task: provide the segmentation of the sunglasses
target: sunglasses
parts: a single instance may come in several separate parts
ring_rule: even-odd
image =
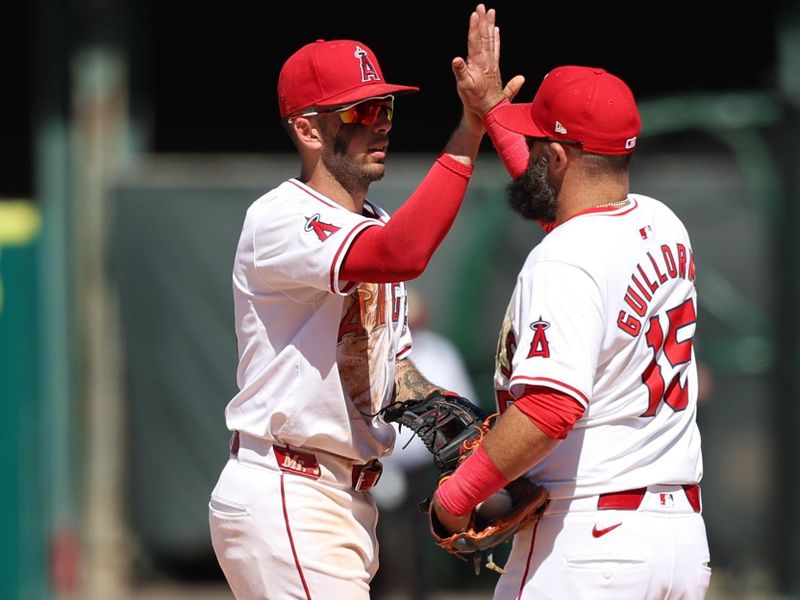
[[[315,116],[319,114],[332,112],[336,113],[344,124],[349,124],[372,125],[376,123],[380,116],[382,109],[386,111],[387,119],[391,122],[393,118],[394,96],[392,95],[375,98],[365,100],[339,108],[307,112],[296,116]],[[289,120],[290,123],[294,117]]]

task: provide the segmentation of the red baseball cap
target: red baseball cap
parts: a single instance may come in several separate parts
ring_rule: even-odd
[[[330,107],[347,105],[371,98],[393,94],[419,91],[418,87],[390,84],[386,83],[376,57],[369,47],[360,42],[351,40],[318,40],[302,47],[285,62],[280,72],[278,83],[279,110],[282,118],[298,113],[309,107]]]
[[[543,80],[531,103],[507,104],[496,108],[492,114],[498,124],[505,128],[530,137],[539,137],[568,142],[579,142],[583,150],[590,153],[609,155],[624,155],[634,152],[641,129],[641,120],[633,94],[627,85],[620,79],[601,68],[578,66],[560,66],[549,72]]]

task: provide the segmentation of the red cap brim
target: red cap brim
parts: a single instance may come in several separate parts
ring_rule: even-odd
[[[515,104],[506,104],[499,106],[492,112],[492,116],[497,123],[504,128],[529,137],[548,137],[548,134],[537,126],[532,119],[531,115],[532,103],[519,103]]]
[[[405,93],[418,92],[420,88],[413,86],[398,85],[379,82],[372,84],[362,84],[352,89],[326,98],[317,102],[314,106],[325,107],[330,107],[347,105],[371,98],[390,95],[395,95]]]

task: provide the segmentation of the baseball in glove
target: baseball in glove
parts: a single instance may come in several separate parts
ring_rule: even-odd
[[[432,454],[434,464],[439,472],[438,481],[440,485],[480,443],[493,424],[496,414],[488,415],[479,407],[457,394],[437,391],[420,400],[392,404],[382,411],[385,421],[398,423],[414,431]],[[421,503],[420,509],[428,514],[430,530],[436,544],[447,551],[464,560],[473,559],[477,575],[485,558],[487,568],[502,572],[492,561],[492,552],[495,547],[511,540],[517,531],[539,519],[547,504],[548,495],[545,489],[524,478],[518,478],[474,510],[467,531],[452,534],[444,530],[430,507],[430,497]]]
[[[469,526],[465,531],[454,533],[447,532],[440,524],[432,507],[428,506],[428,511],[430,530],[436,544],[450,553],[464,560],[473,559],[476,576],[485,560],[485,567],[503,574],[504,570],[493,562],[493,552],[496,547],[511,540],[519,530],[538,521],[550,500],[546,489],[521,476],[507,485],[476,508],[472,514]]]

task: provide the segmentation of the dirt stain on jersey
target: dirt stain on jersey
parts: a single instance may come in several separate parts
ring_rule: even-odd
[[[392,294],[388,285],[362,283],[345,299],[338,338],[337,360],[344,389],[362,415],[375,413],[381,406],[383,395],[387,385],[387,357],[389,353],[390,337],[387,327],[389,323],[389,303]]]

